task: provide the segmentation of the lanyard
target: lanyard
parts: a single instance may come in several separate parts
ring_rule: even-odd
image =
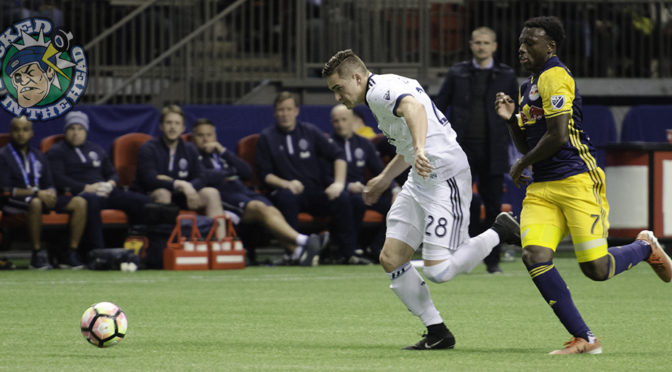
[[[219,161],[218,156],[214,151],[211,156],[212,157],[212,161],[214,168],[218,170],[222,169],[222,166],[220,162]]]
[[[24,179],[26,187],[30,187],[31,185],[28,176],[27,171],[25,168],[25,164],[20,158],[18,154],[10,142],[10,149],[16,161]],[[34,182],[33,186],[39,187],[39,177],[37,173],[36,166],[36,161],[35,157],[33,153],[29,151],[29,157],[33,171],[33,176]]]

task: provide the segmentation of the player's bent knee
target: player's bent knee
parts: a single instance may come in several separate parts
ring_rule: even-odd
[[[595,281],[604,281],[609,279],[609,268],[604,260],[593,260],[595,261],[584,262],[580,263],[580,267],[584,275],[589,278]]]
[[[426,278],[431,281],[435,283],[442,283],[451,280],[457,273],[457,271],[450,259],[449,259],[439,264],[430,266],[426,266],[423,268],[423,272]]]

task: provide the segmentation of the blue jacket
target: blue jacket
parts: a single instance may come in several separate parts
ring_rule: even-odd
[[[101,146],[91,142],[87,141],[79,147],[74,147],[65,141],[63,141],[54,145],[46,154],[52,171],[55,185],[60,191],[69,191],[73,194],[78,194],[84,189],[85,185],[112,180],[118,183],[118,176],[108,156]]]
[[[220,154],[214,153],[209,154],[200,151],[201,163],[208,180],[207,184],[215,186],[225,182],[236,180],[249,180],[252,176],[252,169],[248,163],[240,158],[230,151],[227,150]]]
[[[164,188],[173,191],[173,182],[157,179],[157,175],[165,175],[170,177],[174,180],[188,180],[197,191],[206,185],[202,176],[202,167],[199,153],[196,147],[192,144],[179,139],[178,145],[174,157],[171,162],[169,149],[161,138],[154,138],[141,145],[138,151],[138,163],[136,177],[136,184],[147,193],[159,188]]]
[[[492,174],[505,173],[509,172],[508,147],[510,140],[508,129],[504,122],[496,113],[494,107],[496,93],[501,91],[509,95],[517,102],[518,92],[518,84],[514,70],[507,65],[495,60],[486,93],[487,100],[485,104],[489,143],[489,165]],[[469,125],[470,110],[476,69],[473,65],[472,59],[454,64],[448,72],[435,101],[437,108],[445,113],[449,107],[450,111],[447,116],[451,125],[457,134],[457,140],[461,145],[465,130],[465,126]]]
[[[302,182],[307,189],[317,188],[324,189],[328,184],[320,158],[333,163],[336,159],[346,160],[343,151],[329,141],[325,134],[312,124],[298,121],[294,130],[286,133],[281,131],[276,125],[266,128],[262,131],[256,146],[255,162],[260,179],[263,183],[267,175],[271,173],[286,180],[296,179]]]
[[[16,188],[22,189],[35,186],[35,175],[37,175],[37,182],[39,189],[43,190],[53,188],[53,183],[52,176],[47,159],[39,150],[31,147],[28,152],[28,172],[26,172],[29,185],[26,185],[22,171],[13,155],[10,147],[12,144],[10,143],[0,149],[0,187],[4,191],[11,191]],[[31,161],[29,156],[32,152],[35,162]],[[17,150],[17,155],[22,158],[21,153]]]
[[[347,164],[347,183],[359,182],[366,185],[368,177],[376,176],[383,170],[384,166],[380,157],[376,149],[370,140],[355,134],[347,140],[334,134],[329,140],[340,147],[344,152]]]

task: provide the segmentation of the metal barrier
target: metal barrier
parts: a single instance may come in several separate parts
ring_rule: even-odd
[[[80,44],[84,45],[90,65],[88,92],[82,101],[90,103],[151,103],[157,105],[172,102],[199,104],[234,103],[265,81],[304,80],[317,77],[324,62],[338,49],[353,48],[376,72],[398,72],[424,80],[435,78],[455,62],[469,58],[468,40],[472,29],[484,25],[494,28],[498,36],[497,58],[519,69],[517,61],[518,36],[524,20],[535,15],[558,15],[563,21],[568,38],[559,53],[577,77],[638,78],[672,77],[672,0],[642,1],[607,0],[519,1],[513,0],[212,0],[18,0],[1,2],[1,27],[7,27],[19,19],[36,16],[47,17],[71,30]]]

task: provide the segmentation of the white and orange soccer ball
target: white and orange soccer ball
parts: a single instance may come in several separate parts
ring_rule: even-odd
[[[125,336],[127,329],[127,319],[125,313],[115,304],[108,302],[100,302],[89,307],[82,316],[80,324],[82,334],[87,341],[93,345],[101,348],[113,346],[119,343]]]

